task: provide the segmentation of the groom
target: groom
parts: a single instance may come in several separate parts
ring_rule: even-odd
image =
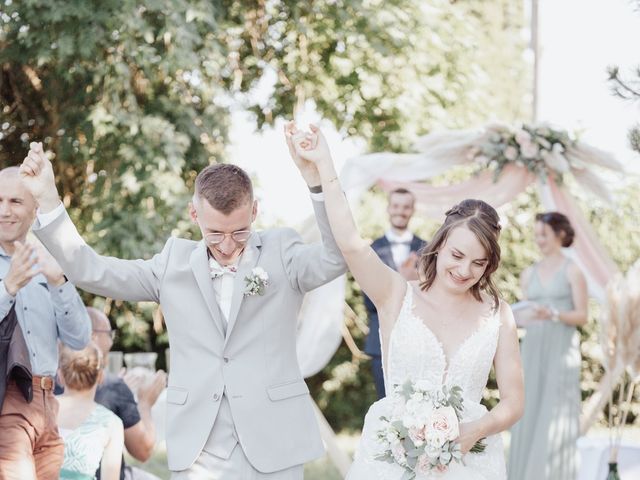
[[[208,166],[198,174],[189,215],[202,231],[202,242],[171,237],[161,252],[148,260],[125,260],[98,255],[80,236],[59,199],[51,164],[39,144],[33,143],[20,169],[24,182],[39,202],[39,213],[34,230],[74,283],[83,289],[96,294],[128,301],[153,301],[161,304],[171,345],[169,385],[167,391],[167,460],[173,479],[285,480],[303,478],[303,464],[323,454],[323,448],[307,387],[300,372],[296,354],[296,318],[305,293],[345,273],[345,263],[331,235],[316,172],[300,167],[303,177],[316,197],[313,203],[323,242],[306,246],[292,229],[280,228],[256,232],[251,229],[258,210],[249,176],[237,166],[222,164]]]

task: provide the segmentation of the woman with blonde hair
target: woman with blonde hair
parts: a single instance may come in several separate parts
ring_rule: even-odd
[[[82,350],[76,351],[63,346],[60,353],[60,378],[65,388],[64,392],[59,398],[58,427],[65,444],[64,460],[60,476],[61,480],[87,480],[96,478],[96,472],[100,466],[100,480],[119,480],[124,441],[123,425],[120,419],[112,412],[94,401],[95,392],[103,374],[103,357],[97,346],[92,342]]]

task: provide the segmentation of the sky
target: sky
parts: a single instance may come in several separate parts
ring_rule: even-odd
[[[628,146],[627,133],[630,126],[640,121],[640,105],[612,96],[607,78],[607,66],[618,65],[622,71],[631,73],[640,63],[640,12],[635,12],[631,0],[539,0],[539,120],[580,134],[580,138],[590,144],[613,154],[630,169],[640,173],[640,158]],[[274,128],[261,133],[253,133],[253,124],[248,113],[237,110],[233,115],[229,152],[230,160],[246,169],[256,181],[256,193],[260,203],[260,219],[265,226],[276,222],[294,227],[313,213],[304,182],[289,157],[282,133],[284,121],[278,122]],[[329,124],[323,121],[309,108],[297,118],[298,126],[306,126],[310,122],[319,122],[327,136],[338,171],[348,159],[364,152],[363,142],[349,138],[344,138]]]
[[[616,65],[630,76],[636,67],[640,66],[640,11],[634,10],[633,2],[626,0],[543,0],[540,4],[540,76],[539,117],[569,130],[581,132],[581,138],[592,145],[614,153],[619,160],[639,172],[640,158],[628,147],[627,134],[630,126],[640,121],[640,104],[626,101],[612,95],[607,73],[607,66]]]

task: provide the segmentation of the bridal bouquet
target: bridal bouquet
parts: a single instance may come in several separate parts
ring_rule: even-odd
[[[418,475],[425,475],[436,472],[443,473],[447,471],[452,461],[463,462],[459,443],[455,442],[459,435],[459,422],[463,408],[462,389],[456,385],[449,389],[445,386],[440,390],[434,391],[419,382],[408,381],[394,390],[395,404],[390,418],[380,417],[383,427],[377,431],[377,437],[384,449],[374,458],[378,460],[397,464],[406,470],[402,480],[412,480]],[[470,451],[476,453],[483,452],[486,446],[479,440]]]

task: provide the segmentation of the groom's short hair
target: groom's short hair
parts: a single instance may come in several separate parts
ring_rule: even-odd
[[[243,206],[253,201],[253,190],[251,181],[247,173],[238,166],[229,164],[214,164],[206,167],[198,174],[195,184],[195,194],[199,199],[203,198],[215,209],[226,215]]]

